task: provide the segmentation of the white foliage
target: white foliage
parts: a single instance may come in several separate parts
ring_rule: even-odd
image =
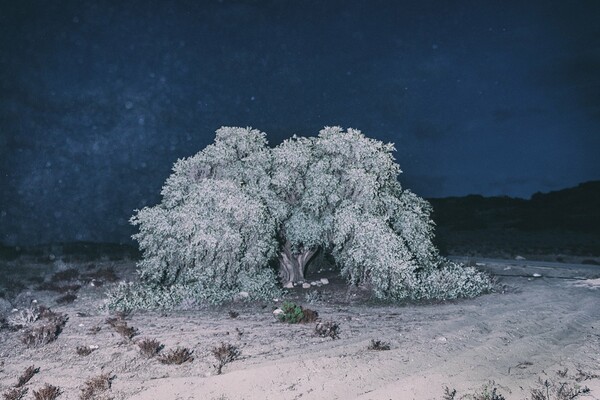
[[[276,259],[286,241],[297,254],[323,249],[333,255],[343,276],[352,284],[370,285],[376,297],[388,299],[472,296],[489,289],[489,279],[476,271],[448,263],[439,255],[432,242],[434,225],[430,218],[431,208],[426,201],[400,186],[398,176],[401,172],[392,154],[395,146],[365,137],[359,130],[326,127],[315,137],[303,138],[294,136],[273,149],[269,148],[264,133],[248,128],[223,127],[217,131],[215,142],[194,156],[177,161],[162,190],[163,200],[159,205],[140,210],[130,221],[140,229],[134,237],[139,242],[145,258],[139,263],[140,286],[125,285],[112,298],[113,304],[154,308],[175,305],[187,297],[219,302],[241,289],[265,297],[275,283],[269,264]]]

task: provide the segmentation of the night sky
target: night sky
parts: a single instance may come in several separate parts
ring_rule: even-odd
[[[134,209],[160,202],[159,191],[176,159],[194,154],[213,141],[214,131],[222,125],[251,126],[266,132],[273,146],[292,134],[315,135],[326,124],[360,129],[367,135],[396,144],[402,184],[424,197],[462,196],[467,194],[504,195],[528,198],[533,193],[560,189],[600,177],[600,1],[352,1],[229,1],[64,1],[0,1],[0,244],[19,245],[66,241],[128,242],[133,229],[127,223]]]

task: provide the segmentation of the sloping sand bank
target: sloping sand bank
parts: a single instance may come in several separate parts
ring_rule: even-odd
[[[485,259],[479,267],[498,273],[498,292],[474,299],[432,304],[383,305],[364,301],[366,294],[358,290],[347,290],[344,284],[332,276],[330,284],[319,288],[321,300],[311,304],[305,301],[307,290],[295,289],[288,295],[291,300],[318,311],[321,319],[339,323],[340,339],[322,338],[314,333],[315,324],[287,324],[276,321],[271,311],[280,303],[253,304],[237,303],[216,309],[184,310],[166,313],[134,313],[125,318],[126,324],[139,330],[132,340],[125,339],[105,322],[109,314],[101,309],[107,285],[86,284],[79,290],[75,302],[63,305],[54,304],[57,293],[32,290],[31,283],[18,298],[21,305],[32,299],[70,316],[57,340],[40,347],[28,348],[21,341],[22,332],[6,329],[0,330],[0,389],[4,394],[29,365],[41,368],[26,385],[29,397],[45,383],[59,386],[64,393],[58,399],[78,399],[86,380],[104,373],[114,375],[111,388],[96,398],[139,399],[443,399],[445,387],[457,390],[456,398],[479,391],[491,381],[507,399],[530,399],[531,389],[540,387],[538,379],[590,387],[590,398],[600,398],[600,295],[598,284],[600,267],[564,268],[554,265],[532,266]],[[135,342],[143,337],[155,338],[165,345],[164,353],[180,345],[194,351],[194,360],[180,365],[165,365],[152,358],[142,358]],[[221,375],[217,375],[211,349],[222,342],[230,343],[240,350],[239,358],[225,365]],[[131,276],[134,263],[105,261],[86,266],[73,264],[71,268],[84,269],[114,267],[120,276]],[[372,339],[390,343],[389,351],[368,350]],[[99,346],[88,356],[77,355],[76,346]],[[240,314],[234,319],[230,314],[231,309]]]

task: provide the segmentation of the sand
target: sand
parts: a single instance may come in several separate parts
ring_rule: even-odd
[[[458,390],[455,399],[482,391],[485,385],[493,386],[507,399],[530,399],[532,389],[540,387],[538,379],[591,388],[590,399],[600,397],[600,266],[527,265],[527,261],[471,260],[482,268],[498,274],[497,292],[472,299],[426,304],[386,305],[368,301],[368,293],[358,289],[349,290],[335,275],[325,275],[332,283],[319,288],[322,299],[312,304],[305,302],[307,290],[298,288],[291,291],[287,298],[319,312],[320,319],[339,323],[340,338],[320,337],[314,333],[315,323],[289,324],[279,322],[271,312],[282,302],[234,303],[223,307],[131,314],[125,317],[125,323],[139,331],[130,341],[124,338],[105,322],[110,315],[102,308],[109,283],[86,283],[77,293],[77,300],[68,304],[55,304],[58,293],[32,290],[36,272],[51,273],[46,266],[15,261],[4,269],[29,280],[15,302],[23,308],[32,298],[58,312],[66,313],[69,319],[56,341],[30,349],[19,340],[23,332],[0,329],[0,392],[5,393],[27,367],[33,364],[41,370],[24,386],[29,388],[28,398],[45,383],[60,386],[62,393],[59,399],[79,399],[86,380],[108,372],[113,378],[111,388],[94,398],[136,399],[443,399],[445,387]],[[136,343],[141,338],[154,338],[164,344],[163,353],[180,346],[193,350],[193,361],[177,365],[166,365],[142,356]],[[113,267],[121,279],[134,277],[133,261],[104,261],[85,264],[70,263],[67,267],[83,271]],[[240,351],[239,358],[225,365],[221,375],[217,375],[211,349],[223,342],[236,346]],[[391,350],[381,351],[367,349],[372,339],[388,342]],[[99,346],[90,355],[82,356],[75,352],[76,346]],[[240,314],[235,319],[230,316],[232,309]],[[51,267],[64,270],[65,264]]]

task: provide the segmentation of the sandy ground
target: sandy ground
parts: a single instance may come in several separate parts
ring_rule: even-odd
[[[107,372],[114,376],[110,389],[93,398],[142,399],[443,399],[445,386],[457,390],[456,399],[482,392],[484,385],[494,385],[506,399],[531,399],[531,389],[540,387],[538,379],[590,387],[589,399],[600,397],[600,267],[549,264],[528,265],[528,261],[468,260],[498,275],[498,291],[475,299],[431,304],[386,305],[365,301],[367,294],[358,289],[350,290],[332,275],[330,284],[319,288],[321,300],[310,304],[305,301],[308,290],[296,288],[288,294],[289,299],[317,311],[322,320],[337,322],[340,327],[340,339],[323,338],[314,334],[315,323],[288,324],[277,321],[271,312],[279,303],[235,303],[219,308],[131,314],[125,317],[126,324],[139,330],[132,340],[125,339],[106,323],[109,313],[102,309],[108,282],[72,277],[59,284],[84,283],[72,304],[57,304],[58,292],[33,290],[40,281],[36,276],[43,273],[47,282],[54,273],[73,268],[89,273],[112,267],[121,279],[134,276],[134,263],[130,261],[99,261],[94,263],[38,265],[17,260],[3,265],[3,280],[22,278],[25,286],[13,300],[15,306],[23,308],[33,299],[57,312],[66,313],[69,319],[57,340],[40,347],[28,348],[21,341],[22,332],[5,328],[0,331],[0,392],[6,393],[28,366],[33,365],[40,369],[26,385],[30,392],[24,398],[33,398],[33,392],[47,383],[61,387],[60,399],[79,399],[86,380]],[[178,365],[164,365],[156,359],[142,357],[135,342],[143,337],[156,339],[165,345],[163,353],[180,345],[193,351],[193,361]],[[222,374],[217,376],[211,349],[222,342],[232,344],[240,350],[239,358],[224,366]],[[372,339],[388,342],[391,348],[387,351],[368,350]],[[76,346],[99,346],[87,357],[76,354]],[[235,319],[229,315],[232,310],[240,314]]]

